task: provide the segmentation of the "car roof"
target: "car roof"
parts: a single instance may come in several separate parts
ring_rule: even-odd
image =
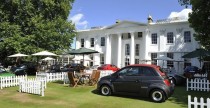
[[[159,67],[159,66],[151,64],[134,64],[130,65],[127,66],[143,66],[156,68]]]

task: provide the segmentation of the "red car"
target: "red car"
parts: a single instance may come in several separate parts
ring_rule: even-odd
[[[120,69],[116,66],[111,64],[105,64],[101,65],[99,68],[98,66],[98,70],[111,70],[115,72],[116,71]]]

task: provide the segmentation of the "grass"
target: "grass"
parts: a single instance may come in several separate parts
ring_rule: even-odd
[[[5,88],[1,90],[0,91],[0,108],[13,108],[11,107],[20,108],[155,108],[187,108],[187,96],[189,95],[199,97],[197,98],[203,97],[207,98],[210,94],[210,93],[204,92],[195,92],[193,91],[187,92],[185,87],[181,86],[177,86],[173,95],[166,102],[162,103],[155,103],[150,101],[150,99],[146,98],[134,97],[117,95],[111,96],[107,96],[109,97],[99,95],[95,90],[95,87],[87,86],[80,86],[75,88],[69,87],[58,82],[53,82],[55,83],[48,83],[47,88],[45,92],[45,96],[43,97],[36,95],[24,93],[20,93],[17,91],[18,87]]]

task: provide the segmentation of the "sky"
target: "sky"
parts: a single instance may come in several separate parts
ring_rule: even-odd
[[[115,24],[116,20],[123,20],[134,21],[138,22],[147,23],[147,19],[149,15],[153,17],[153,21],[161,19],[165,19],[175,17],[181,17],[188,18],[188,14],[191,10],[191,7],[188,7],[188,9],[185,9],[185,6],[181,6],[178,2],[178,0],[75,0],[75,1],[69,15],[68,20],[71,20],[76,25],[76,29],[79,30],[89,29],[92,27],[105,26],[109,26]],[[73,48],[75,47],[73,43]]]

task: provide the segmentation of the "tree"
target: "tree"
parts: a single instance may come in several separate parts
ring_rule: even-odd
[[[7,56],[15,53],[22,52],[20,53],[31,54],[43,50],[53,51],[55,53],[61,53],[65,49],[70,49],[70,43],[73,41],[73,37],[76,35],[75,30],[75,26],[69,21],[67,21],[68,16],[73,4],[74,0],[0,0],[0,39],[4,39],[0,43],[0,60],[6,60]]]
[[[182,7],[184,4],[187,9],[188,5],[190,5],[190,0],[178,0],[178,1]]]
[[[195,32],[194,36],[196,40],[200,42],[201,46],[203,46],[205,49],[210,50],[210,38],[209,40],[210,36],[210,1],[208,0],[191,0],[192,8],[192,13],[189,14],[189,20],[188,20],[190,24],[190,25],[195,31]],[[208,71],[208,75],[207,79],[210,80],[210,71]]]
[[[190,24],[190,26],[194,29],[196,33],[194,35],[195,39],[200,42],[201,45],[205,48],[209,50],[210,48],[210,38],[209,40],[210,36],[210,1],[208,0],[191,0],[192,8],[192,13],[189,14],[189,20],[188,20]]]

